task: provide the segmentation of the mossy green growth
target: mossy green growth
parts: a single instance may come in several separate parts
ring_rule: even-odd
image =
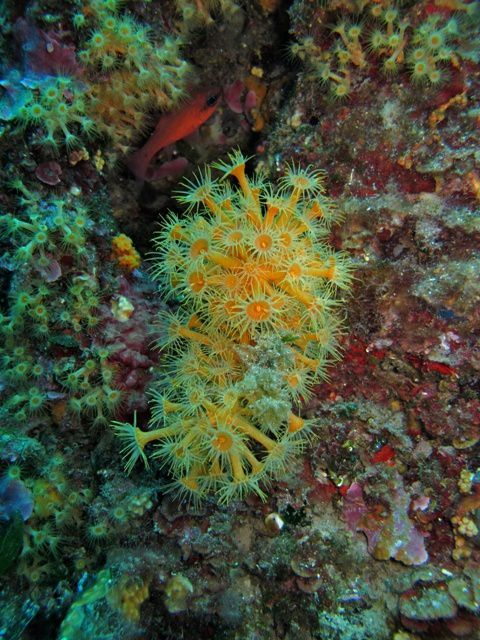
[[[5,336],[5,344],[11,348],[18,347],[18,333],[25,330],[33,337],[47,341],[59,325],[67,326],[77,332],[84,326],[96,322],[95,308],[99,306],[99,286],[94,274],[89,273],[85,245],[93,229],[93,224],[87,208],[81,200],[68,196],[61,198],[51,195],[42,198],[23,184],[17,179],[12,186],[20,192],[18,212],[4,213],[0,218],[0,232],[10,243],[10,261],[17,274],[9,291],[10,305],[9,314],[3,317],[0,332]],[[35,376],[35,370],[30,371],[27,360],[10,356],[10,362],[16,369],[8,374],[13,377],[15,371],[20,378],[31,374]],[[66,256],[72,264],[68,271],[69,278],[59,262]]]
[[[23,547],[23,542],[24,524],[21,516],[17,512],[9,522],[0,524],[0,576],[4,575],[16,561]]]
[[[99,323],[102,296],[105,292],[105,285],[97,271],[97,255],[94,240],[96,225],[89,209],[81,198],[71,195],[60,197],[50,194],[43,197],[17,180],[12,185],[19,194],[17,210],[0,215],[0,231],[10,248],[5,257],[13,274],[8,292],[9,304],[5,313],[0,316],[0,378],[6,389],[2,410],[17,424],[24,426],[48,411],[49,401],[46,389],[61,385],[67,395],[68,409],[75,414],[87,415],[96,424],[104,423],[117,411],[122,393],[115,386],[113,367],[107,362],[111,351],[90,344]],[[54,366],[48,355],[53,345],[75,350],[73,354],[58,352]]]

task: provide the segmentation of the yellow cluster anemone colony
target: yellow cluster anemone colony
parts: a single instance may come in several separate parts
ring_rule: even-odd
[[[123,2],[119,0],[82,0],[82,10],[74,15],[73,22],[76,28],[90,34],[86,38],[84,49],[79,52],[79,58],[86,69],[89,82],[86,91],[88,113],[95,122],[99,132],[112,140],[117,151],[128,153],[132,142],[144,129],[145,115],[152,109],[171,109],[184,97],[191,67],[182,57],[180,51],[183,41],[180,36],[168,36],[151,32],[147,26],[140,23],[122,9]]]
[[[162,313],[159,347],[168,353],[165,373],[152,392],[152,416],[149,431],[143,431],[135,424],[114,422],[117,434],[123,439],[126,469],[129,473],[139,458],[148,466],[145,448],[150,442],[157,442],[151,455],[167,468],[174,479],[167,489],[194,500],[212,492],[223,503],[253,490],[263,498],[262,486],[291,468],[291,459],[307,442],[313,425],[298,415],[298,404],[308,398],[314,384],[325,377],[326,366],[339,356],[337,338],[341,328],[341,293],[350,288],[352,264],[345,254],[333,250],[327,243],[330,228],[341,216],[324,193],[323,175],[318,171],[290,166],[276,190],[261,175],[251,179],[245,174],[245,157],[236,151],[227,162],[213,165],[223,176],[214,180],[209,167],[185,188],[178,200],[189,208],[186,218],[171,215],[156,238],[156,254],[153,273],[167,295],[182,303],[182,311]],[[239,185],[234,187],[227,178],[232,176]]]

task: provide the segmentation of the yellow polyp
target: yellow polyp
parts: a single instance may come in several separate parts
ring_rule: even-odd
[[[292,349],[295,358],[312,370],[315,371],[317,370],[320,364],[320,360],[310,358],[295,349]]]
[[[306,274],[312,277],[324,278],[329,280],[333,280],[335,276],[335,265],[331,266],[318,268],[306,268]]]
[[[207,412],[208,412],[210,421],[211,421],[214,426],[216,425],[218,418],[218,414],[217,407],[209,400],[205,398],[202,403],[202,405]]]
[[[260,228],[262,224],[261,216],[259,212],[251,208],[249,208],[246,214],[248,219],[256,228]]]
[[[272,205],[268,205],[264,220],[264,226],[267,228],[271,226],[275,217],[279,211],[279,210],[278,206]]]
[[[176,224],[170,231],[170,238],[174,240],[185,240],[186,236],[183,228],[178,224]]]
[[[290,413],[288,421],[288,432],[290,433],[294,433],[300,430],[304,425],[304,420],[300,417],[292,413]]]
[[[203,274],[197,272],[193,272],[195,273],[190,274],[188,279],[190,288],[194,293],[199,293],[205,288],[206,282],[205,278],[204,278]]]
[[[207,255],[208,259],[217,264],[226,268],[239,268],[243,265],[242,261],[237,258],[220,253],[221,252],[210,251]]]
[[[239,306],[235,300],[228,300],[224,303],[223,307],[224,311],[230,316],[237,315],[239,310]]]
[[[179,411],[183,408],[183,404],[173,402],[168,400],[169,399],[164,399],[162,405],[164,413],[170,413],[174,412]]]
[[[250,450],[245,447],[242,453],[245,458],[249,463],[251,467],[252,474],[260,474],[264,467],[264,464],[259,461]]]
[[[238,279],[236,275],[232,273],[226,273],[221,277],[211,278],[208,283],[214,286],[219,284],[224,287],[228,290],[233,290],[237,287],[238,283]]]
[[[262,292],[267,295],[272,297],[272,306],[278,309],[284,305],[282,304],[279,305],[279,301],[278,292],[269,282],[263,279],[263,275],[262,273],[261,288]],[[274,301],[273,296],[277,296]]]
[[[197,478],[194,476],[186,476],[182,478],[181,477],[180,481],[183,485],[183,486],[191,491],[195,492],[199,490],[199,486]]]
[[[236,178],[239,183],[240,187],[242,191],[246,197],[253,198],[253,195],[247,178],[245,174],[245,162],[237,166],[231,170],[230,174]]]
[[[241,345],[242,344],[251,344],[251,341],[250,334],[248,331],[244,331],[240,337],[239,341]]]
[[[195,424],[196,424],[196,418],[188,418],[190,419],[185,419],[181,421],[180,425],[182,429],[188,430],[189,429]]]
[[[301,302],[306,306],[310,307],[314,302],[314,297],[310,294],[304,291],[297,287],[295,287],[286,282],[279,282],[278,286],[287,293]]]
[[[271,248],[273,244],[273,240],[271,235],[266,233],[261,233],[255,238],[254,243],[255,247],[261,252],[267,251]]]
[[[355,46],[350,45],[348,48],[351,55],[351,60],[354,65],[360,67],[364,67],[366,64],[364,55],[360,45],[356,44]]]
[[[184,338],[192,340],[201,344],[210,345],[212,340],[207,336],[198,332],[192,330],[184,326],[180,326],[177,330],[178,334]]]
[[[339,75],[332,72],[331,72],[328,78],[339,84],[341,84],[345,82],[345,78],[340,76]]]
[[[288,200],[288,207],[292,209],[295,209],[297,205],[299,198],[301,194],[301,190],[294,188]]]
[[[207,207],[216,215],[217,215],[223,219],[225,218],[225,216],[221,208],[213,199],[213,198],[206,196],[202,201],[203,204]]]
[[[138,445],[143,450],[146,445],[151,442],[157,440],[174,435],[176,430],[174,427],[166,427],[150,431],[145,432],[137,427],[135,429],[135,438]]]
[[[317,333],[306,333],[301,336],[295,343],[303,349],[304,349],[308,343],[308,342],[312,341],[316,342],[319,341],[319,334]]]
[[[292,389],[296,389],[298,386],[300,382],[300,377],[296,374],[293,373],[288,375],[285,377],[287,383]]]
[[[266,320],[272,315],[272,311],[271,306],[266,300],[260,300],[258,301],[254,301],[248,304],[245,309],[246,314],[249,318],[255,322],[261,322]]]
[[[208,473],[209,476],[218,477],[222,475],[223,475],[223,471],[220,466],[219,458],[215,458],[212,463]]]
[[[258,208],[260,208],[260,194],[261,192],[259,187],[254,187],[256,188],[251,188],[252,195],[255,202]]]
[[[302,274],[302,268],[298,263],[294,263],[292,264],[291,264],[288,270],[288,275],[293,278],[298,279]]]
[[[190,255],[193,259],[199,257],[202,253],[206,253],[209,248],[207,239],[201,238],[192,243],[190,250]]]
[[[319,219],[325,217],[324,211],[323,210],[319,204],[318,201],[314,201],[310,209],[306,212],[306,216],[309,220],[317,218]]]
[[[226,198],[228,199],[223,200],[220,204],[222,211],[229,212],[233,212],[233,206],[232,202],[230,198]],[[230,219],[227,215],[226,218],[228,220]]]
[[[246,435],[247,435],[256,441],[263,446],[269,451],[276,446],[276,442],[264,434],[256,427],[240,416],[237,416],[235,422],[236,427]]]
[[[240,457],[234,453],[230,453],[229,456],[230,462],[232,469],[232,474],[234,479],[238,481],[242,481],[246,478],[243,468]]]
[[[249,257],[249,255],[247,251],[242,246],[238,246],[233,249],[233,253],[234,253],[236,257],[242,261],[242,265]]]
[[[244,234],[241,230],[237,229],[233,229],[227,234],[226,238],[230,241],[229,242],[233,244],[237,244],[244,240]]]
[[[187,324],[188,328],[191,329],[202,329],[203,325],[201,321],[198,316],[195,314],[190,317],[190,318]]]
[[[267,270],[262,270],[262,277],[264,278],[265,282],[264,281],[265,286],[268,286],[268,281],[276,283],[282,281],[285,277],[286,273],[281,271]],[[270,286],[269,291],[273,292],[274,290]]]
[[[225,432],[220,432],[212,439],[212,444],[213,448],[220,452],[225,453],[229,451],[233,448],[234,442],[233,437],[229,434]]]
[[[181,444],[181,448],[179,447],[177,456],[182,455],[185,450],[187,450],[190,445],[194,440],[196,435],[194,433],[191,429],[183,439],[182,438]]]
[[[289,232],[283,232],[280,236],[280,240],[282,244],[285,248],[289,248],[292,245],[293,241],[293,237],[291,233]]]

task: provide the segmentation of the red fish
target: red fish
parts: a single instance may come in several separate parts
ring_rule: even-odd
[[[148,171],[150,163],[156,154],[162,149],[173,143],[186,137],[198,129],[214,112],[218,105],[219,92],[210,90],[198,93],[179,109],[161,117],[155,129],[145,145],[131,155],[126,163],[136,178],[142,181],[148,179]]]

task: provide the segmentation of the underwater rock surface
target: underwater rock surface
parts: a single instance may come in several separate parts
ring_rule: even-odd
[[[480,313],[480,4],[474,0],[292,0],[70,0],[0,0],[0,638],[11,640],[209,639],[214,640],[401,640],[480,638]],[[147,169],[132,173],[132,160],[145,145],[154,150]]]

